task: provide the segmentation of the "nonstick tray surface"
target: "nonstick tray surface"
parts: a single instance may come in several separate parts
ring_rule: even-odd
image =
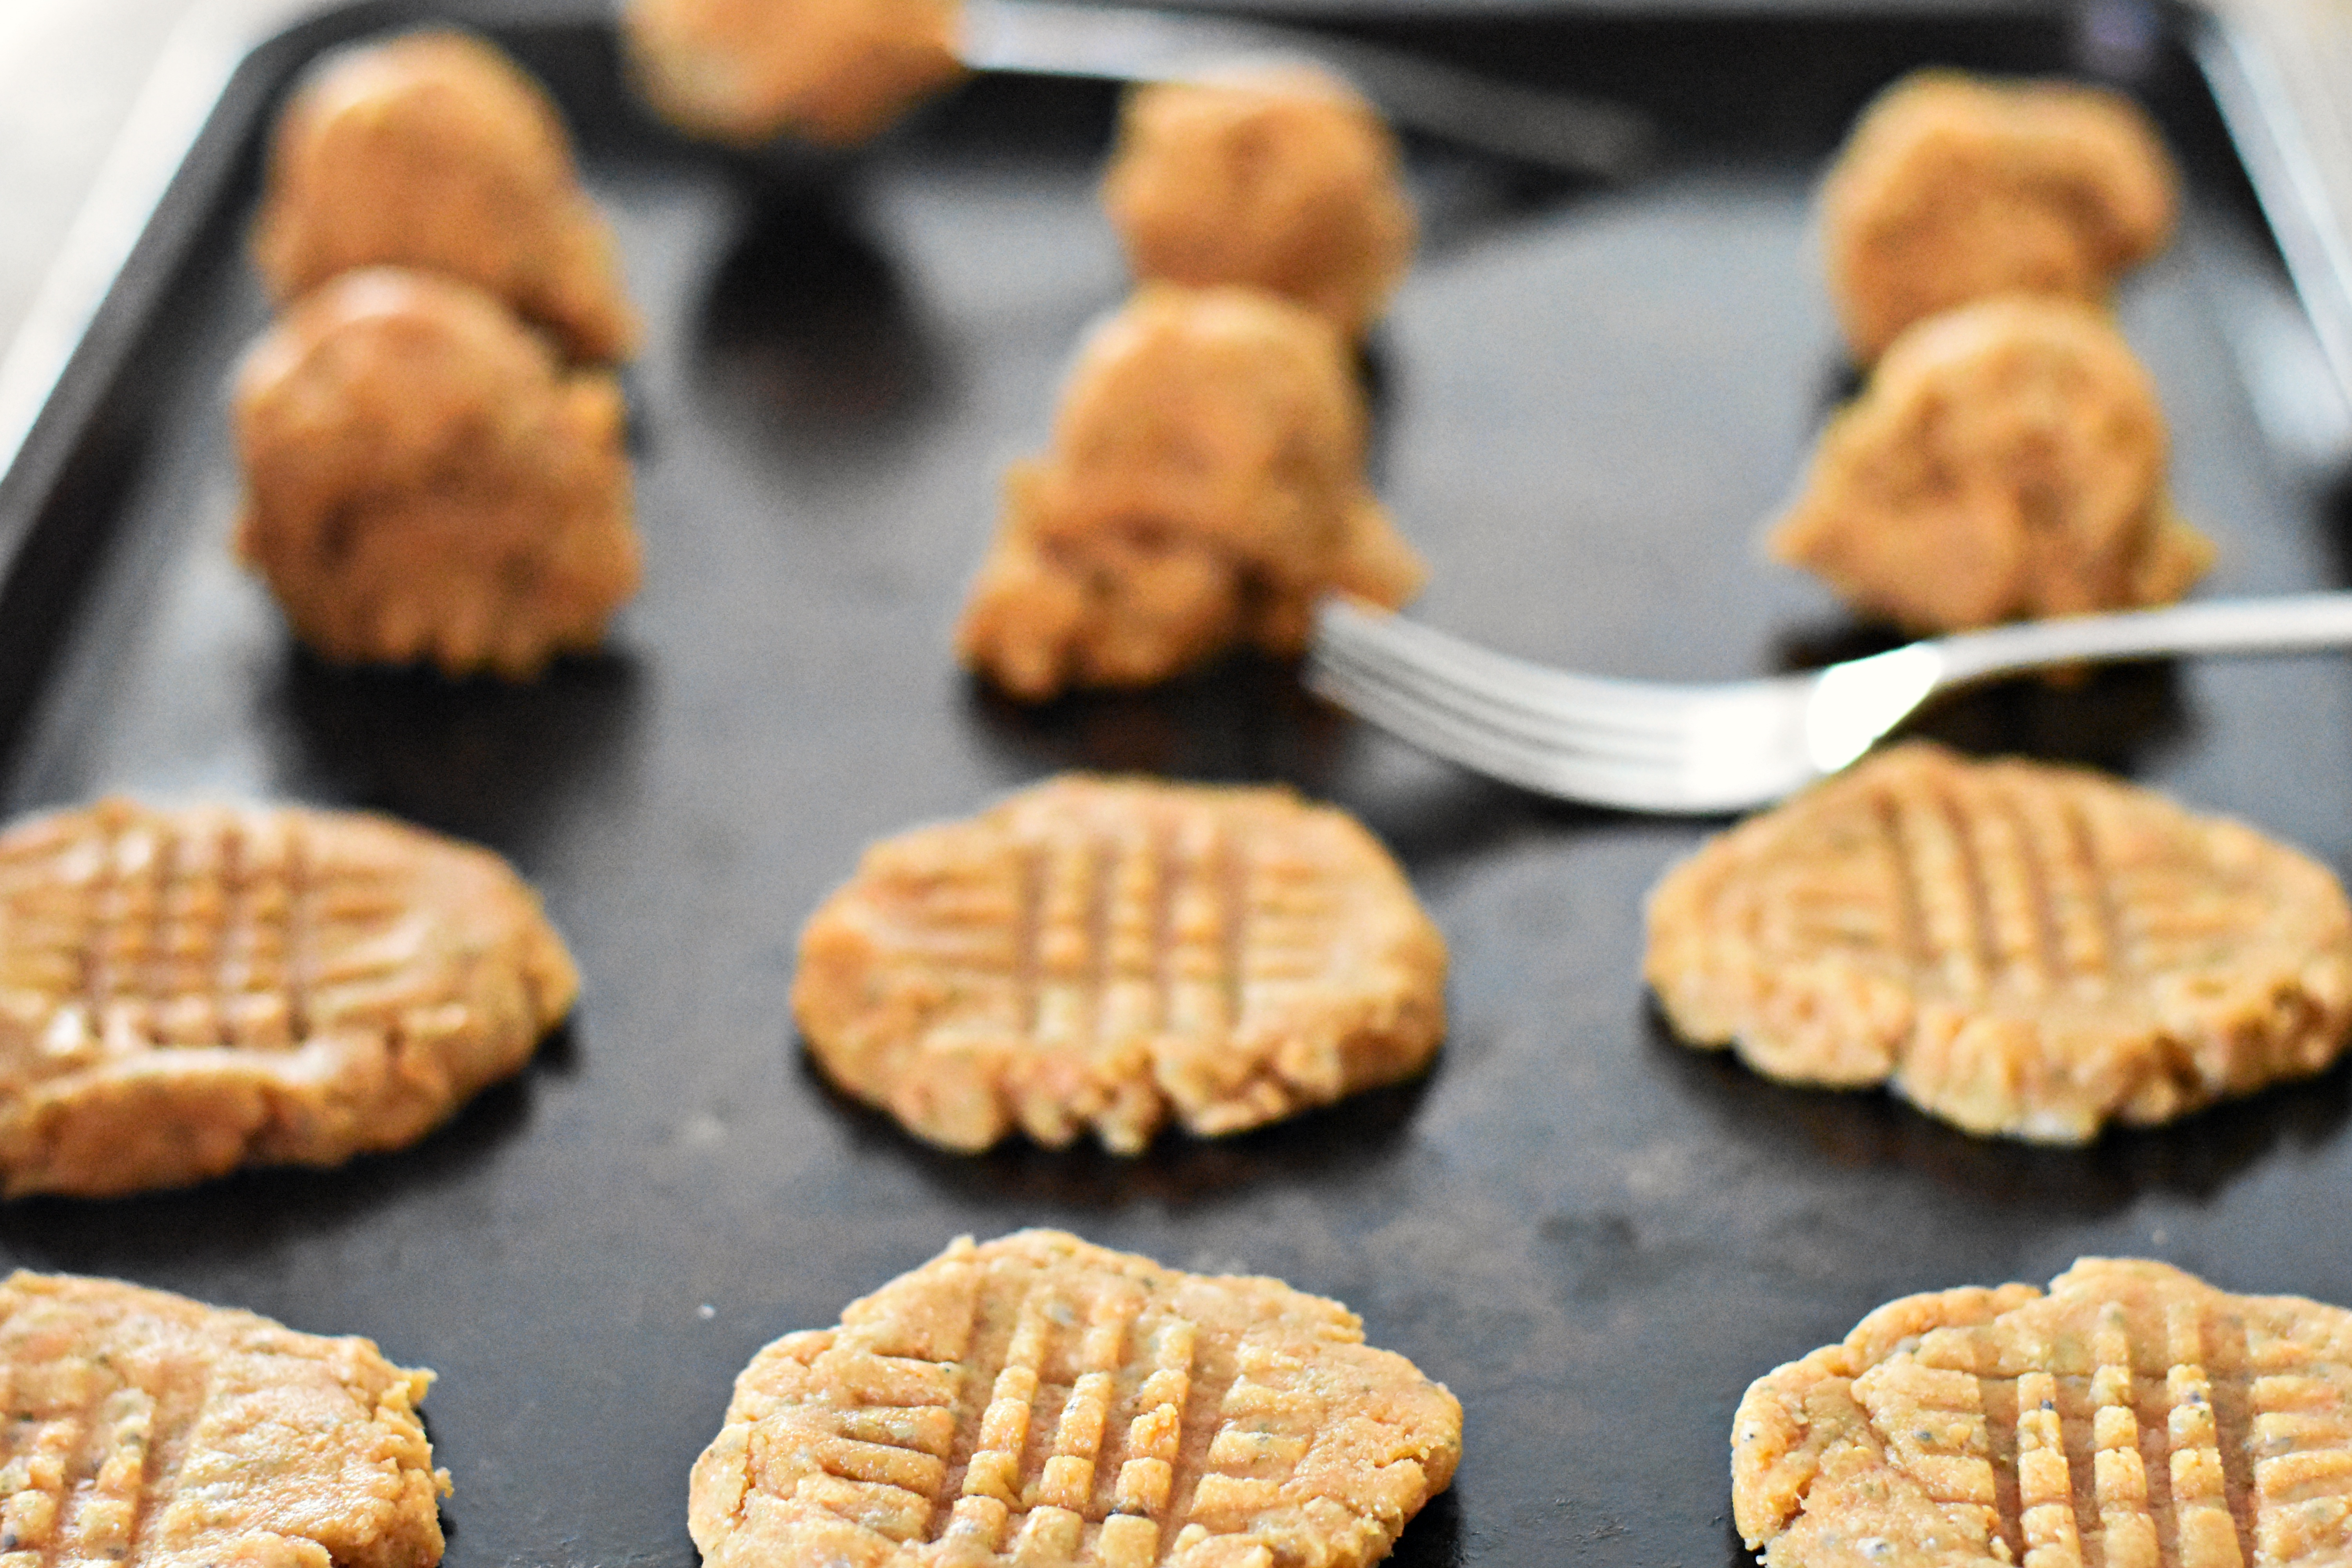
[[[623,109],[604,24],[543,16],[498,28],[567,105],[652,331],[633,379],[648,580],[603,655],[521,689],[325,668],[300,655],[225,546],[237,497],[222,382],[265,312],[241,250],[265,115],[301,59],[390,16],[354,11],[254,56],[163,214],[189,241],[98,371],[82,367],[81,416],[37,437],[57,473],[5,603],[6,805],[26,810],[121,789],[169,795],[250,792],[383,809],[494,846],[542,888],[587,976],[577,1020],[529,1068],[415,1149],[330,1172],[258,1173],[152,1198],[0,1205],[0,1250],[12,1264],[118,1276],[378,1342],[441,1375],[428,1403],[456,1564],[690,1564],[685,1478],[748,1357],[967,1234],[1051,1224],[1184,1267],[1264,1271],[1345,1301],[1465,1405],[1460,1479],[1405,1532],[1402,1563],[1697,1565],[1745,1559],[1727,1524],[1727,1424],[1746,1384],[1905,1291],[2050,1276],[2084,1253],[2167,1257],[2230,1287],[2352,1302],[2352,1079],[2345,1071],[2079,1152],[1973,1141],[1877,1095],[1789,1090],[1666,1037],[1638,982],[1643,889],[1713,826],[1557,807],[1431,763],[1302,695],[1288,669],[1245,660],[1162,690],[1019,710],[971,687],[950,662],[947,631],[993,519],[1001,465],[1042,443],[1066,356],[1123,277],[1090,191],[1113,97],[1087,84],[982,81],[859,159],[730,163],[669,142]],[[1659,117],[1670,156],[1641,184],[1600,191],[1417,149],[1430,243],[1365,363],[1379,407],[1378,484],[1434,568],[1421,616],[1517,653],[1609,673],[1727,679],[1880,645],[1751,543],[1844,384],[1806,228],[1811,183],[1866,94],[1914,63],[2116,74],[2157,107],[2193,182],[2182,241],[2125,291],[2120,312],[2175,420],[2179,503],[2222,547],[2213,595],[2339,584],[2347,558],[2327,489],[2264,437],[2235,355],[2246,310],[2287,308],[2269,245],[2170,16],[2108,5],[2091,15],[1437,18],[1395,11],[1373,31],[1524,76],[1612,90]],[[1451,1040],[1425,1080],[1222,1142],[1168,1137],[1137,1160],[1015,1147],[979,1159],[936,1153],[827,1089],[803,1063],[785,1008],[796,927],[871,838],[1076,765],[1223,780],[1280,779],[1360,813],[1401,855],[1454,946]],[[2092,759],[2352,866],[2352,680],[2339,658],[2114,669],[2074,689],[2014,684],[1948,707],[1927,727],[1971,748]]]

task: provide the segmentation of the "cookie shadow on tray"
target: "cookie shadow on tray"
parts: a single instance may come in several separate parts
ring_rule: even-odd
[[[1778,1083],[1752,1070],[1728,1051],[1694,1049],[1675,1037],[1653,1002],[1644,1009],[1651,1052],[1685,1096],[1718,1120],[1727,1134],[1791,1169],[1906,1173],[1990,1206],[2085,1221],[2116,1214],[2152,1194],[2199,1201],[2211,1198],[2282,1145],[2315,1149],[2336,1141],[2352,1117],[2352,1058],[2315,1078],[2277,1084],[2153,1128],[2114,1127],[2087,1146],[2045,1145],[2002,1138],[1979,1138],[1919,1110],[1885,1089],[1818,1089]]]
[[[2331,586],[2352,586],[2352,454],[2345,454],[2345,460],[2334,467],[2319,480],[2325,489],[2320,506],[2321,533],[2327,551],[2327,563],[2332,569]]]
[[[965,710],[985,751],[1016,776],[1030,776],[1038,768],[1150,774],[1207,782],[1286,781],[1320,795],[1344,761],[1353,731],[1349,721],[1300,687],[1294,664],[1253,652],[1238,652],[1202,670],[1142,689],[1076,691],[1038,705],[1015,702],[979,679],[967,679]]]
[[[1366,826],[1402,863],[1425,898],[1442,891],[1447,869],[1479,858],[1517,835],[1617,821],[1603,808],[1551,801],[1429,756],[1305,690],[1293,664],[1245,650],[1206,669],[1141,691],[1080,691],[1038,706],[1015,703],[977,679],[966,682],[966,710],[982,749],[1012,784],[1044,770],[1138,773],[1211,783],[1286,783],[1311,797],[1341,805]]]
[[[1815,376],[1809,430],[1815,435],[1849,404],[1861,395],[1868,377],[1842,350],[1833,350],[1825,355]]]
[[[1432,1499],[1411,1520],[1397,1539],[1386,1561],[1393,1568],[1452,1568],[1465,1560],[1465,1548],[1458,1495],[1461,1484],[1457,1475],[1455,1483]]]
[[[838,1118],[860,1157],[901,1157],[924,1181],[952,1199],[982,1198],[1023,1208],[1092,1214],[1118,1210],[1139,1203],[1181,1205],[1244,1198],[1269,1181],[1295,1187],[1334,1186],[1360,1192],[1379,1172],[1414,1147],[1407,1135],[1417,1108],[1444,1067],[1444,1052],[1429,1070],[1412,1079],[1371,1089],[1257,1129],[1220,1138],[1200,1138],[1164,1129],[1139,1156],[1114,1156],[1088,1135],[1063,1149],[1045,1148],[1016,1134],[981,1154],[963,1154],[934,1147],[912,1136],[886,1113],[841,1091],[826,1079],[795,1041],[793,1049],[803,1083]]]
[[[1897,734],[1933,739],[1973,755],[2014,754],[2092,766],[2127,776],[2138,773],[2153,753],[2193,742],[2196,718],[2185,700],[2177,660],[2146,660],[2097,666],[2053,676],[2031,675],[1987,682],[1936,699]],[[1887,626],[1841,621],[1800,629],[1780,638],[1776,663],[1782,671],[1800,672],[1891,650],[1912,640]]]
[[[362,1155],[335,1167],[277,1166],[244,1169],[193,1185],[111,1198],[39,1196],[0,1202],[0,1252],[18,1267],[144,1279],[174,1271],[263,1259],[319,1237],[345,1234],[394,1208],[408,1206],[477,1180],[487,1163],[520,1141],[532,1116],[538,1078],[568,1076],[578,1058],[570,1024],[550,1035],[520,1073],[483,1089],[438,1127],[404,1149]]]
[[[689,371],[694,402],[709,426],[743,444],[752,453],[803,472],[813,458],[883,461],[948,391],[947,362],[892,259],[863,228],[854,210],[836,193],[773,191],[748,208],[730,247],[710,278],[695,318]]]
[[[630,786],[625,757],[637,731],[645,682],[635,660],[624,651],[563,658],[530,683],[509,683],[485,678],[454,681],[423,668],[352,668],[328,664],[290,647],[262,703],[277,719],[287,752],[278,768],[279,787],[307,797],[383,810],[421,825],[486,844],[528,865],[538,827],[554,815],[550,808],[587,793],[625,791]]]

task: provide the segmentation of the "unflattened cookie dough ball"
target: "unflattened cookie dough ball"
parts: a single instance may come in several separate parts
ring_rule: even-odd
[[[1766,546],[1776,559],[1816,572],[1855,608],[1921,633],[1957,631],[2016,619],[2152,605],[2178,599],[2210,565],[2212,544],[2174,512],[2166,484],[2168,437],[2154,385],[2123,339],[2098,310],[2066,300],[2018,297],[1984,301],[1920,323],[1898,340],[1880,363],[1863,395],[1824,430],[1799,499],[1771,530]]]
[[[954,0],[626,0],[621,28],[635,84],[659,115],[690,135],[730,143],[754,144],[788,132],[824,143],[849,144],[872,137],[923,98],[957,80],[964,69],[955,51],[957,10]]]
[[[252,241],[256,260],[280,305],[350,268],[378,264],[416,267],[462,278],[503,297],[519,313],[557,332],[578,360],[606,363],[629,356],[640,334],[639,320],[624,294],[608,226],[579,185],[565,131],[548,95],[499,50],[468,34],[430,30],[331,56],[305,83],[279,121],[271,153],[266,195]]]
[[[1291,299],[1328,317],[1346,333],[1359,334],[1378,318],[1409,266],[1418,234],[1413,210],[1400,183],[1396,142],[1374,109],[1342,82],[1316,70],[1265,70],[1215,82],[1149,84],[1130,89],[1101,195],[1137,277],[1192,285],[1245,283]]]
[[[434,664],[453,676],[485,670],[526,679],[560,653],[595,647],[610,616],[638,586],[640,552],[633,527],[622,394],[609,373],[566,370],[550,345],[489,295],[457,280],[390,268],[346,273],[300,301],[249,351],[236,375],[234,415],[248,493],[236,543],[240,556],[268,580],[299,637],[334,661]]]
[[[2154,125],[2132,101],[2102,89],[2054,82],[1988,82],[1947,70],[1906,78],[1876,100],[1858,122],[1822,189],[1822,224],[1833,303],[1857,362],[1868,364],[1913,321],[1969,301],[2011,291],[2057,294],[2101,303],[2120,275],[2164,247],[2175,224],[2178,177]]]
[[[1064,393],[1050,451],[1008,470],[1004,517],[971,592],[957,637],[961,660],[1019,699],[1042,701],[1072,686],[1139,686],[1163,679],[1244,642],[1286,658],[1305,648],[1315,598],[1337,589],[1392,608],[1418,588],[1425,569],[1364,483],[1366,414],[1347,344],[1324,318],[1275,297],[1243,288],[1193,289],[1151,285],[1095,331],[1079,353]]]

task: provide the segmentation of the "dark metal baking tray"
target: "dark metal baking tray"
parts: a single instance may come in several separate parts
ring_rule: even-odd
[[[398,14],[362,9],[312,23],[254,54],[232,83],[0,502],[25,529],[0,605],[7,806],[77,802],[102,791],[258,792],[381,808],[495,846],[542,887],[588,977],[577,1021],[524,1073],[409,1152],[121,1202],[26,1201],[0,1207],[0,1250],[15,1264],[117,1275],[377,1342],[442,1375],[426,1408],[448,1468],[451,1563],[688,1563],[684,1479],[748,1356],[969,1233],[1052,1224],[1184,1266],[1261,1269],[1342,1300],[1465,1401],[1467,1452],[1458,1482],[1403,1537],[1403,1563],[1700,1564],[1743,1557],[1727,1525],[1727,1425],[1746,1383],[1903,1291],[2053,1274],[2079,1253],[2154,1253],[2241,1287],[2352,1301],[2352,1079],[2346,1072],[2074,1152],[1972,1141],[1876,1095],[1796,1092],[1668,1040],[1638,983],[1642,892],[1709,827],[1552,807],[1426,762],[1301,695],[1287,669],[1245,660],[1160,691],[1017,710],[965,683],[946,632],[993,517],[1000,465],[1040,443],[1069,347],[1123,280],[1090,189],[1112,100],[1100,86],[982,80],[857,160],[738,164],[677,146],[625,110],[602,21],[545,16],[493,28],[559,93],[652,327],[635,373],[648,581],[604,654],[521,689],[325,668],[300,655],[224,547],[236,497],[221,383],[265,310],[242,254],[261,125],[303,59]],[[1670,678],[1735,677],[1871,643],[1808,583],[1759,563],[1751,543],[1843,382],[1805,226],[1811,182],[1860,101],[1919,62],[2110,75],[2154,106],[2191,176],[2185,233],[2120,305],[2176,421],[2179,501],[2222,548],[2211,592],[2262,593],[2343,582],[2347,555],[2330,482],[2264,433],[2242,371],[2254,321],[2292,320],[2281,273],[2173,14],[2105,4],[2085,14],[1420,16],[1392,10],[1365,31],[1481,66],[1612,93],[1656,115],[1674,152],[1654,179],[1600,191],[1415,149],[1431,243],[1366,362],[1380,409],[1379,485],[1434,565],[1423,615],[1496,645],[1575,667]],[[975,1160],[936,1153],[828,1091],[802,1064],[785,1011],[796,925],[871,837],[1075,764],[1216,779],[1282,779],[1358,811],[1400,852],[1454,947],[1451,1040],[1426,1080],[1223,1142],[1169,1138],[1135,1161],[1017,1147]],[[2016,684],[1945,709],[1929,727],[1967,745],[2092,759],[2352,863],[2352,679],[2337,658],[2116,669],[2073,689]]]

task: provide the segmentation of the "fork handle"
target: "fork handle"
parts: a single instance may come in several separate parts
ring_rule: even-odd
[[[1957,635],[1927,644],[1942,657],[1935,685],[1937,689],[1997,675],[2073,662],[2117,660],[2183,653],[2266,653],[2352,647],[2352,592],[2329,592],[2260,598],[2215,601],[2139,611],[2057,618]]]

